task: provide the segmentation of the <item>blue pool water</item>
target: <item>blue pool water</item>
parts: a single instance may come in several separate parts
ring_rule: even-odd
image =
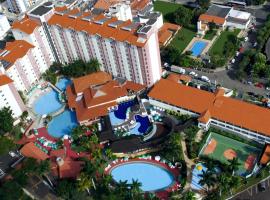
[[[124,121],[123,119],[120,119],[116,117],[113,111],[111,112],[109,112],[109,116],[111,124],[114,126],[122,124]]]
[[[62,105],[59,101],[58,97],[58,93],[56,91],[52,90],[51,91],[45,94],[38,98],[34,104],[34,111],[38,114],[40,115],[47,114],[51,113],[56,111],[62,107]]]
[[[128,108],[129,108],[135,104],[135,101],[130,101],[128,102],[122,103],[118,105],[118,109],[114,111],[115,116],[119,119],[126,119],[126,116]]]
[[[201,41],[195,41],[191,49],[192,53],[192,56],[199,56],[202,52],[206,46],[207,44],[207,42]]]
[[[140,123],[140,128],[139,126],[138,131],[141,133],[145,133],[148,129],[151,124],[150,123],[148,116],[144,116],[144,117],[139,115],[135,115],[135,117],[136,121]]]
[[[59,79],[59,80],[56,84],[56,85],[60,90],[64,91],[68,85],[69,85],[73,82],[69,79],[65,78],[63,78]]]
[[[173,183],[174,179],[173,175],[167,170],[163,168],[153,164],[141,162],[135,162],[131,163],[123,164],[114,168],[111,172],[111,174],[113,178],[116,182],[123,181],[127,181],[128,183],[132,183],[132,179],[137,180],[142,184],[141,189],[144,191],[153,191],[166,189],[168,187]]]
[[[199,190],[204,189],[202,185],[199,184],[199,183],[202,178],[199,176],[204,172],[202,171],[207,171],[207,169],[202,163],[198,163],[195,167],[192,172],[192,176],[191,187],[192,189]]]
[[[64,135],[68,135],[70,134],[72,129],[76,127],[78,125],[75,113],[69,110],[65,110],[64,112],[57,116],[52,119],[53,120],[49,122],[48,127],[48,133],[52,136],[56,138],[62,137]]]

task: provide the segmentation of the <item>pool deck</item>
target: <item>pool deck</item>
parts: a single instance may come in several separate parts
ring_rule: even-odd
[[[203,50],[200,55],[204,55],[207,54],[207,53],[210,49],[218,37],[219,35],[217,34],[212,40],[208,40],[198,37],[194,37],[187,46],[184,50],[182,54],[183,54],[187,51],[190,51],[192,47],[196,41],[202,41],[207,43],[206,47]],[[193,58],[197,58],[196,56],[192,56]]]

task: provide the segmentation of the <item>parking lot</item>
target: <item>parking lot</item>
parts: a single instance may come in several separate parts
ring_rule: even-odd
[[[247,189],[241,193],[236,196],[230,199],[233,200],[269,200],[270,198],[270,177],[269,177],[261,183],[265,184],[265,191],[260,191],[257,183],[256,185],[255,185]]]

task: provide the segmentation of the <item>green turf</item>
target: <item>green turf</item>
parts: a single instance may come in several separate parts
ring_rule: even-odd
[[[238,162],[240,163],[239,168],[237,172],[239,174],[244,174],[249,172],[246,170],[244,165],[246,160],[250,154],[254,154],[257,158],[261,151],[261,150],[255,147],[224,136],[211,132],[211,134],[209,140],[214,139],[217,141],[217,145],[215,150],[213,153],[206,155],[216,160],[218,160],[224,163],[228,163],[227,159],[224,156],[224,152],[228,149],[233,149],[237,154]],[[204,149],[202,149],[201,154],[204,155]]]
[[[174,38],[171,42],[170,45],[178,49],[181,54],[182,52],[190,42],[195,35],[197,33],[193,30],[192,30],[182,27]]]
[[[154,10],[157,11],[161,12],[163,14],[164,20],[165,21],[167,21],[166,16],[167,14],[175,12],[180,6],[183,6],[179,4],[176,4],[168,2],[159,1],[155,1],[154,4]]]
[[[227,30],[222,32],[219,37],[215,42],[213,46],[212,46],[210,50],[210,54],[216,54],[223,55],[224,48],[226,48],[225,45],[225,44],[227,41],[229,36],[232,35],[238,35],[240,31],[239,29],[234,29],[236,30],[232,31]]]

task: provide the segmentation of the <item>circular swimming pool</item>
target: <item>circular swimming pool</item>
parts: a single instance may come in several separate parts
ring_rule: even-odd
[[[129,182],[127,183],[132,183],[132,180],[137,180],[142,184],[141,189],[146,192],[147,191],[154,191],[163,190],[167,188],[172,185],[174,181],[174,177],[172,173],[166,169],[161,166],[159,166],[155,164],[144,162],[131,162],[127,163],[121,164],[115,167],[111,170],[111,174],[113,178],[116,182],[125,181]]]

